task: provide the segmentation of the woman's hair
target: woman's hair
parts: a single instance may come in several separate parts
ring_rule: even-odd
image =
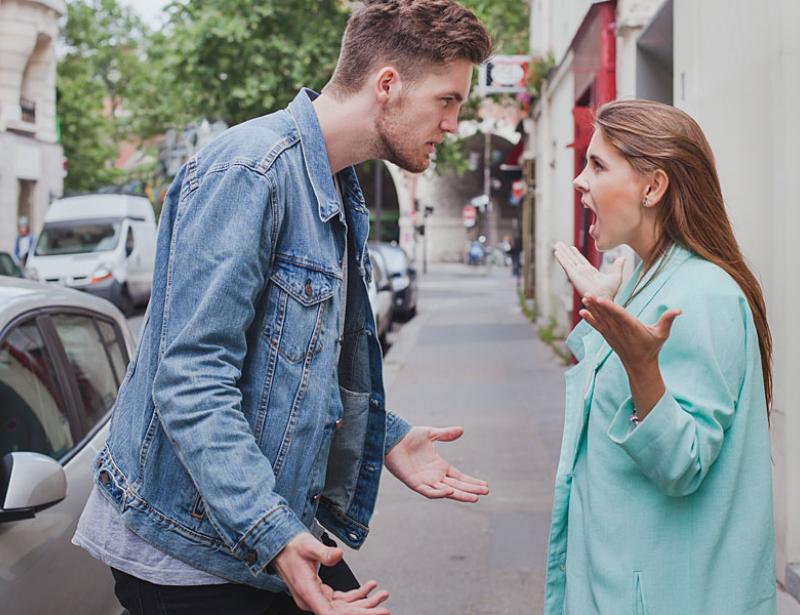
[[[363,86],[371,71],[385,64],[392,64],[400,72],[402,77],[412,82],[432,71],[440,70],[447,64],[456,60],[467,60],[474,64],[482,64],[491,54],[492,44],[487,30],[474,14],[454,0],[365,0],[352,11],[342,41],[340,54],[334,74],[329,85],[332,92],[346,97],[355,93]]]
[[[597,111],[595,125],[609,142],[623,155],[637,172],[648,173],[661,168],[669,178],[668,187],[657,210],[658,240],[647,262],[652,262],[673,244],[677,244],[724,269],[738,284],[747,298],[757,329],[768,415],[772,404],[772,341],[762,289],[757,279],[746,264],[733,232],[726,210],[711,148],[698,124],[686,113],[672,106],[648,100],[620,100],[603,105]]]

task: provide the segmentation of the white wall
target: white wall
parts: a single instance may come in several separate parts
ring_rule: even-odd
[[[800,226],[794,178],[800,165],[800,127],[796,115],[796,102],[800,96],[800,4],[795,0],[775,0],[764,3],[734,3],[723,0],[675,0],[675,37],[674,104],[690,113],[699,122],[714,150],[723,191],[736,236],[747,259],[764,285],[774,343],[774,406],[772,426],[775,504],[779,580],[783,580],[786,563],[800,561],[800,489],[792,470],[800,467],[800,449],[792,445],[800,439],[800,410],[788,385],[800,370],[800,331],[795,314],[800,295],[800,279],[796,267],[795,235]]]
[[[561,69],[551,79],[544,92],[538,108],[539,115],[534,114],[536,145],[536,175],[537,179],[535,196],[536,210],[536,298],[540,321],[547,322],[554,317],[558,325],[558,332],[563,334],[568,331],[568,312],[571,300],[571,292],[565,275],[553,257],[553,246],[558,241],[572,242],[574,234],[574,192],[572,185],[574,170],[574,150],[566,146],[573,141],[573,125],[572,110],[575,95],[573,78],[569,70],[570,60],[568,56]]]

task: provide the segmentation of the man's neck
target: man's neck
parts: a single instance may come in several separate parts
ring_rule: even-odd
[[[312,102],[318,119],[325,144],[332,173],[335,174],[345,168],[376,157],[375,143],[377,139],[371,110],[365,100],[357,95],[344,100],[337,99],[324,92]]]

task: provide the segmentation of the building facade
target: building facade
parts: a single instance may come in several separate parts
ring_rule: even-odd
[[[66,12],[64,0],[0,0],[0,251],[12,251],[19,217],[27,217],[34,233],[40,228],[47,206],[53,198],[61,195],[63,183],[63,151],[58,141],[56,111],[56,61],[55,50],[59,29],[59,21]]]
[[[800,468],[800,448],[790,445],[800,439],[800,406],[792,394],[792,376],[800,371],[800,328],[794,318],[794,307],[800,298],[800,277],[793,267],[792,238],[800,220],[791,179],[800,164],[800,123],[793,105],[800,95],[800,4],[793,0],[776,0],[766,3],[713,0],[619,0],[615,2],[532,0],[531,49],[534,57],[552,53],[556,63],[533,110],[527,157],[533,161],[535,184],[529,208],[535,231],[526,238],[533,256],[534,283],[526,290],[536,303],[541,320],[555,319],[562,333],[569,331],[576,312],[570,287],[551,254],[555,241],[568,241],[580,245],[582,228],[576,212],[571,181],[580,162],[577,148],[586,138],[575,111],[587,82],[611,66],[610,47],[601,37],[613,35],[615,96],[619,98],[647,98],[675,105],[698,120],[714,151],[727,208],[744,255],[763,284],[774,342],[774,402],[771,430],[773,444],[775,509],[778,579],[800,599],[800,485],[792,479],[794,469]],[[598,263],[604,258],[586,250],[587,255]]]

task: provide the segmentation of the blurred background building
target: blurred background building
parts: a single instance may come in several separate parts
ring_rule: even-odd
[[[56,115],[56,62],[55,47],[59,31],[59,22],[66,10],[64,0],[1,0],[0,5],[0,204],[0,250],[12,252],[19,217],[28,217],[33,228],[38,229],[51,198],[62,193],[63,171],[63,153],[59,143]]]

